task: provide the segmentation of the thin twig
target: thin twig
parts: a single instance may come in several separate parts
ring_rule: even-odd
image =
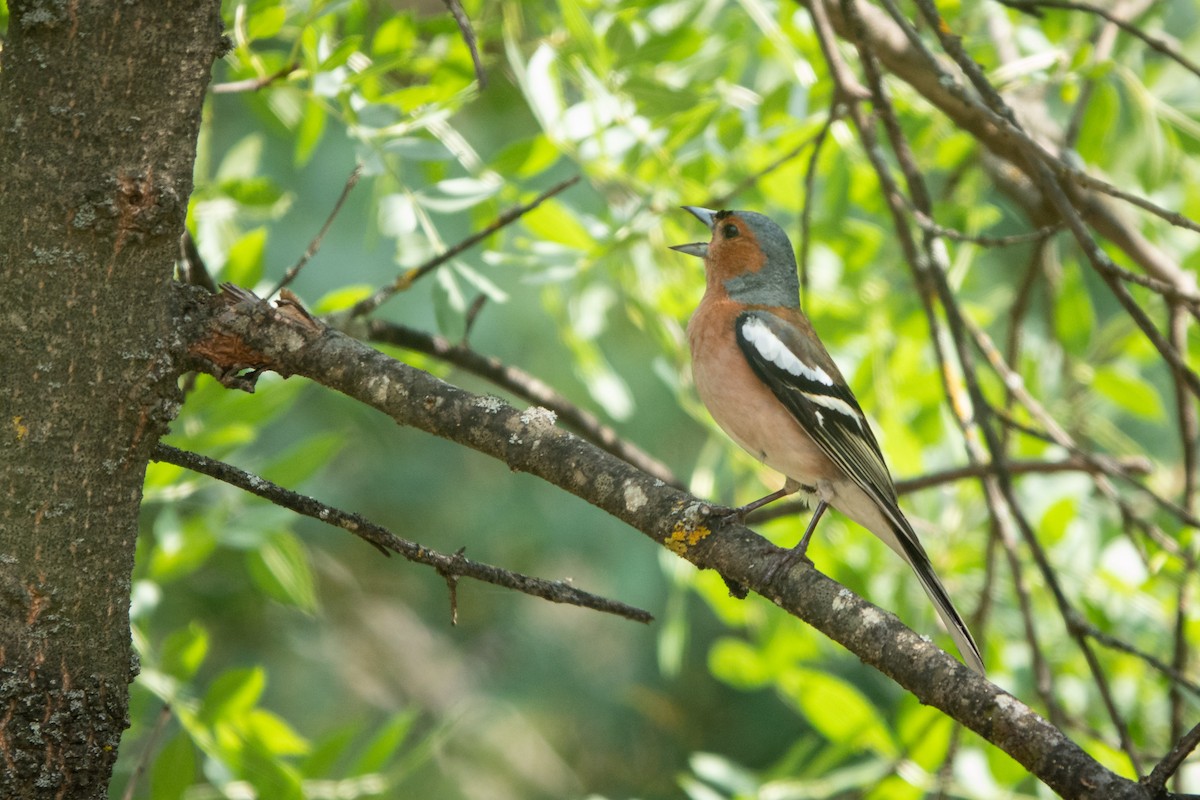
[[[215,94],[228,94],[258,91],[278,81],[285,79],[301,67],[298,61],[286,65],[275,72],[267,75],[237,81],[213,84],[209,90]]]
[[[1131,22],[1125,20],[1101,7],[1088,3],[1069,0],[997,0],[1002,4],[1021,11],[1030,12],[1040,8],[1051,8],[1080,11],[1094,14],[1145,43],[1149,47],[1176,62],[1193,74],[1200,78],[1200,66],[1175,49],[1168,41],[1144,32],[1141,28]]]
[[[158,739],[173,714],[169,704],[164,703],[156,719],[153,727],[142,745],[142,751],[139,756],[136,766],[130,777],[122,796],[122,800],[130,800],[134,797],[137,786],[144,774],[152,756]]]
[[[475,34],[472,25],[459,0],[442,0],[451,13],[457,24],[471,55],[480,90],[486,88],[487,82]]]
[[[968,479],[981,479],[995,474],[996,470],[985,462],[960,466],[905,479],[895,480],[895,488],[898,495],[904,495]],[[1089,459],[1081,455],[1074,455],[1068,458],[1054,461],[1028,460],[1010,460],[1005,466],[1011,475],[1054,474],[1067,472],[1106,473],[1111,467],[1094,458]],[[802,512],[809,505],[803,501],[787,501],[773,503],[753,513],[750,518],[758,523]],[[1114,460],[1120,469],[1130,474],[1147,474],[1152,470],[1149,460],[1138,455]]]
[[[265,297],[272,297],[290,284],[318,251],[324,238],[347,199],[350,193],[360,179],[362,172],[362,165],[357,163],[349,176],[333,208],[318,233],[311,241],[299,260],[288,270],[280,281]]]
[[[1137,648],[1123,640],[1101,630],[1090,623],[1077,618],[1074,623],[1079,626],[1081,632],[1095,640],[1103,646],[1138,658],[1168,678],[1174,686],[1187,690],[1195,697],[1200,698],[1200,685],[1190,679],[1183,672],[1158,658]]]
[[[824,144],[834,123],[841,115],[840,109],[842,102],[836,90],[831,99],[831,107],[824,123],[813,141],[813,147],[806,165],[804,180],[805,193],[801,219],[799,277],[801,302],[807,307],[809,279],[809,256],[811,245],[811,225],[814,205],[815,183],[818,160]]]
[[[1176,772],[1186,759],[1200,744],[1200,724],[1198,724],[1179,740],[1169,753],[1155,767],[1145,781],[1149,787],[1160,790],[1164,788],[1167,781]]]
[[[1087,660],[1099,692],[1126,753],[1140,775],[1138,755],[1132,745],[1127,723],[1118,711],[1108,681],[1086,637],[1075,630],[1070,623],[1076,616],[1042,545],[1016,499],[999,438],[992,424],[992,409],[979,384],[961,310],[946,277],[945,249],[933,246],[934,237],[926,233],[921,262],[912,261],[914,269],[922,263],[946,315],[953,350],[964,381],[973,415],[968,416],[967,408],[956,403],[954,409],[965,434],[976,433],[982,437],[991,461],[997,471],[995,477],[984,479],[990,511],[1016,524],[1079,648]],[[871,94],[872,104],[885,129],[914,206],[930,216],[931,205],[929,192],[886,93],[874,54],[865,44],[865,27],[855,0],[842,0],[842,9],[850,25]],[[961,67],[996,115],[1018,131],[1013,115],[973,61]],[[952,36],[930,0],[917,0],[917,4],[929,23],[936,28],[943,47],[958,62],[969,61],[956,38]],[[901,214],[899,192],[884,161],[871,157],[895,218]],[[979,447],[968,434],[969,448]],[[981,460],[982,453],[972,454],[973,460]],[[999,495],[992,500],[993,490]]]
[[[974,244],[984,247],[1005,247],[1044,240],[1063,228],[1061,224],[1044,226],[1033,231],[1000,237],[993,237],[976,234],[971,234],[941,225],[924,213],[914,208],[909,208],[914,219],[922,230],[935,236],[955,241]]]
[[[711,199],[708,203],[709,207],[717,209],[727,208],[732,199],[753,186],[765,176],[780,168],[798,156],[811,146],[818,146],[828,122],[817,133],[801,142],[789,151],[774,160],[761,169],[743,178],[740,182],[727,192]]]
[[[242,489],[282,507],[345,530],[369,543],[386,555],[394,552],[413,562],[431,566],[443,576],[451,575],[470,578],[542,598],[552,602],[569,604],[612,614],[643,623],[651,621],[653,617],[644,610],[579,590],[562,581],[550,581],[532,577],[468,559],[459,555],[446,555],[400,537],[359,515],[343,511],[287,489],[226,463],[160,443],[153,452],[152,459],[173,464],[211,477]]]
[[[381,288],[369,297],[361,301],[352,308],[347,316],[352,319],[371,313],[394,294],[406,290],[417,280],[504,227],[514,222],[537,207],[548,199],[572,186],[580,180],[580,176],[576,175],[555,185],[539,195],[529,203],[512,207],[501,214],[487,226],[430,260],[401,274],[391,285]]]

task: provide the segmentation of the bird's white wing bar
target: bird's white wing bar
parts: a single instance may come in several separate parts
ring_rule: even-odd
[[[787,347],[770,329],[760,317],[752,315],[744,315],[741,319],[741,335],[756,348],[761,356],[792,375],[822,384],[830,388],[834,382],[830,375],[819,367],[814,367],[806,364]]]
[[[863,425],[861,412],[845,400],[836,395],[834,379],[820,366],[807,364],[782,341],[759,316],[745,314],[740,323],[741,338],[755,349],[759,356],[796,379],[795,386],[808,401],[845,416],[861,429]],[[824,425],[824,415],[816,411],[815,416],[818,424]]]

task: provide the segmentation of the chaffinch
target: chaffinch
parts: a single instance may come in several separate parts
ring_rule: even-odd
[[[835,508],[882,539],[912,567],[967,664],[980,675],[985,671],[976,643],[935,572],[912,527],[899,507],[893,482],[869,424],[854,395],[800,307],[797,268],[790,241],[782,229],[765,215],[748,211],[714,211],[697,207],[684,207],[712,230],[711,241],[676,246],[671,249],[705,259],[706,291],[687,328],[697,393],[719,426],[742,448],[786,477],[783,488],[734,511],[741,515],[802,489],[819,501],[804,535],[792,553],[770,575],[802,558],[815,526],[828,505]]]

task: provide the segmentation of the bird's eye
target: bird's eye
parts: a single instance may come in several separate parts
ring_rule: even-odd
[[[730,223],[725,225],[723,228],[723,233],[726,239],[736,238],[741,233],[735,224]]]

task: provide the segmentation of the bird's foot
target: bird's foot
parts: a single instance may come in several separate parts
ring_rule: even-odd
[[[807,563],[810,567],[816,565],[806,554],[806,547],[802,548],[798,545],[789,550],[770,567],[764,579],[764,585],[769,586],[779,577],[788,573],[799,562]],[[807,541],[802,543],[807,546]]]

